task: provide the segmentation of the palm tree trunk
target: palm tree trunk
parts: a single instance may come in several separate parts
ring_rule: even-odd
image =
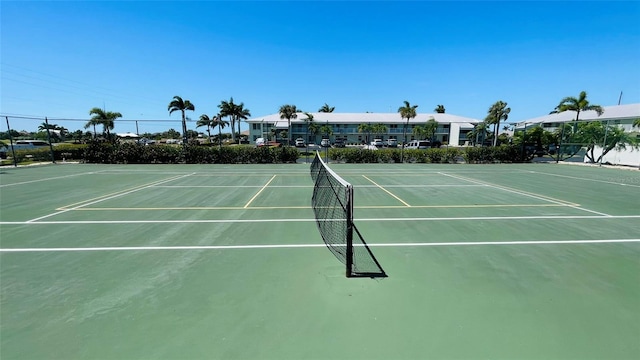
[[[187,138],[186,120],[185,111],[183,110],[181,110],[182,114],[182,121],[183,139],[183,146],[186,146],[188,141]]]

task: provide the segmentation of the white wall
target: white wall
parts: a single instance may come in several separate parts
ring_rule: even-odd
[[[621,165],[639,167],[640,165],[640,149],[634,149],[628,146],[627,149],[622,151],[612,150],[605,155],[602,160],[602,164],[609,163],[615,165]],[[598,158],[602,152],[602,148],[597,146],[594,150],[594,159]],[[585,156],[584,163],[588,162],[588,160]]]

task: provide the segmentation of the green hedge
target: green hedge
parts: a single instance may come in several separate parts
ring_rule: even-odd
[[[146,146],[133,143],[114,144],[106,143],[93,143],[86,146],[83,161],[89,163],[140,163],[151,164],[155,163],[172,164],[180,163],[197,164],[229,164],[242,163],[246,164],[257,163],[282,163],[295,162],[300,154],[296,148],[283,147],[279,148],[269,147],[237,146],[225,146],[221,148],[216,146],[208,146],[190,145],[185,148],[177,145],[154,145]]]
[[[448,148],[432,148],[424,150],[412,149],[386,149],[370,150],[355,148],[329,149],[329,156],[332,161],[351,163],[398,163],[402,162],[411,163],[457,163],[463,161],[467,163],[492,163],[496,162],[503,163],[521,162],[521,150],[518,146],[502,145],[498,147],[474,147],[456,148],[452,147]]]
[[[301,155],[298,149],[291,147],[224,146],[220,148],[216,146],[188,145],[185,149],[181,146],[160,144],[147,146],[133,143],[124,143],[116,144],[105,142],[95,142],[87,144],[61,144],[53,146],[55,161],[78,161],[88,163],[123,164],[152,164],[156,163],[169,164],[187,163],[192,164],[221,164],[288,163],[296,162]],[[352,147],[327,149],[329,157],[332,161],[348,163],[455,163],[463,161],[467,163],[510,163],[522,161],[520,146],[502,145],[497,147],[433,148],[424,150],[408,149],[403,150],[399,148],[394,149],[384,148],[376,150],[369,150]],[[35,149],[15,151],[18,163],[30,161],[46,162],[51,161],[50,148],[45,147]],[[324,156],[325,150],[319,152]]]

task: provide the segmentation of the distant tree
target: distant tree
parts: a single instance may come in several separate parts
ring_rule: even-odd
[[[377,123],[373,125],[372,130],[374,134],[382,136],[383,134],[387,132],[387,126],[382,123]]]
[[[435,134],[437,130],[438,124],[434,118],[430,118],[424,125],[418,125],[414,126],[412,133],[419,139],[424,139],[432,141],[436,140],[435,139]]]
[[[635,127],[639,127],[640,129],[640,118],[636,119],[635,119],[632,126]]]
[[[445,109],[444,105],[437,105],[435,109],[433,110],[437,113],[445,113],[446,110]]]
[[[93,115],[89,123],[93,122],[93,125],[99,124],[103,125],[104,132],[105,132],[108,139],[110,138],[110,130],[113,130],[115,126],[115,119],[122,117],[122,113],[116,112],[106,111],[97,107],[93,107],[89,112],[90,115]],[[87,125],[84,126],[87,128]]]
[[[398,113],[400,113],[402,119],[407,119],[403,129],[404,138],[401,150],[401,162],[403,162],[403,150],[406,145],[407,141],[407,129],[410,119],[416,118],[417,114],[416,110],[418,105],[411,106],[409,102],[405,100],[404,105],[398,108]]]
[[[46,122],[42,122],[41,125],[38,126],[38,131],[46,131],[47,129],[47,128],[51,130],[58,130],[59,128],[60,127],[56,124],[47,124]]]
[[[297,117],[297,112],[300,112],[299,111],[295,105],[293,105],[285,104],[280,107],[279,111],[280,115],[280,119],[287,119],[288,123],[288,129],[287,133],[288,137],[288,145],[292,144],[291,143],[290,135],[291,131],[291,119],[296,119]]]
[[[289,139],[290,142],[290,139],[288,137],[288,131],[286,130],[281,130],[279,133],[281,139]]]
[[[576,116],[574,124],[570,130],[572,135],[577,133],[578,127],[577,125],[579,120],[580,112],[587,111],[596,111],[599,117],[604,113],[604,109],[599,105],[592,105],[587,99],[587,94],[585,91],[581,91],[578,97],[564,97],[551,113],[559,113],[567,111],[576,111]],[[566,141],[570,141],[572,142],[575,140],[571,140],[571,136],[567,137],[565,135],[566,129],[566,124],[562,122],[559,132],[559,137],[560,145]],[[570,152],[569,157],[573,156],[578,151],[577,147],[569,147],[574,149]],[[561,151],[559,151],[557,160],[560,160],[561,156]],[[562,149],[561,145],[559,149]]]
[[[502,101],[498,101],[489,108],[488,113],[484,121],[487,125],[494,125],[493,134],[493,146],[497,146],[498,137],[500,128],[500,121],[506,121],[511,110],[507,105],[507,103]]]
[[[332,113],[335,109],[335,107],[331,107],[326,103],[317,111],[327,113]]]
[[[581,91],[578,97],[567,97],[563,98],[559,104],[551,113],[560,113],[566,111],[575,111],[576,115],[575,122],[579,121],[580,112],[587,111],[596,111],[599,117],[604,113],[604,109],[599,105],[593,105],[586,99],[588,94],[584,91]]]
[[[317,134],[319,133],[320,129],[320,125],[315,122],[310,122],[308,125],[308,133],[312,135],[314,138],[314,143],[316,139],[317,141]]]
[[[426,135],[427,135],[430,141],[434,141],[435,139],[435,134],[437,130],[438,126],[438,122],[432,117],[427,122],[424,126]]]
[[[211,132],[210,132],[212,125],[213,127],[213,122],[211,118],[207,115],[206,114],[202,114],[196,124],[197,129],[198,128],[203,126],[207,126],[208,142],[211,143]]]
[[[222,145],[222,129],[229,125],[229,122],[223,119],[222,115],[219,113],[212,118],[212,127],[216,127],[217,126],[219,130],[218,139],[219,146],[221,149]],[[233,131],[232,129],[232,133],[233,135]]]
[[[180,111],[181,113],[182,123],[183,143],[186,147],[188,141],[187,134],[186,120],[186,116],[185,111],[189,110],[191,111],[195,111],[195,106],[188,100],[184,100],[179,96],[174,96],[172,101],[169,103],[168,108],[169,114],[171,114],[175,111]]]
[[[332,125],[326,124],[320,126],[320,133],[324,135],[322,136],[326,136],[326,138],[330,138],[331,135],[333,135],[333,130],[331,126]]]
[[[373,126],[370,124],[366,123],[362,123],[358,125],[357,131],[360,133],[366,134],[366,143],[368,144],[370,141],[370,135],[372,131],[373,133]]]
[[[234,127],[235,129],[236,119],[235,114],[237,110],[236,109],[237,106],[234,101],[232,96],[229,101],[222,100],[218,107],[220,110],[220,116],[223,118],[227,117],[230,119],[229,122],[232,130],[231,133],[232,142],[235,142],[235,132]]]
[[[170,139],[177,139],[181,138],[181,134],[176,130],[171,128],[166,133],[166,137]]]
[[[301,119],[305,122],[305,142],[307,145],[307,149],[308,147],[308,137],[310,124],[313,123],[314,119],[314,116],[311,114],[307,112],[303,112],[306,117],[305,119]]]
[[[599,163],[607,153],[614,149],[621,150],[625,150],[628,145],[637,150],[640,146],[640,142],[636,136],[624,131],[620,126],[608,126],[602,122],[598,121],[592,121],[578,124],[578,130],[574,136],[574,140],[587,146],[586,158],[593,163]],[[594,153],[595,148],[604,146],[602,152],[596,160]]]
[[[486,123],[484,122],[479,122],[479,123],[475,125],[474,129],[467,133],[467,138],[475,145],[479,144],[484,145],[484,142],[488,134],[488,127]]]

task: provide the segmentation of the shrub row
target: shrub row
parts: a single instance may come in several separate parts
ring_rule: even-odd
[[[286,163],[294,163],[301,154],[295,147],[277,147],[227,146],[222,147],[189,145],[185,148],[173,145],[158,145],[146,146],[133,143],[122,143],[118,144],[93,142],[89,144],[61,144],[53,147],[55,161],[81,161],[79,162],[114,164],[118,163],[141,164],[175,164],[179,163],[200,164],[215,163],[219,164]],[[497,147],[435,148],[425,150],[407,149],[387,149],[369,150],[357,148],[333,148],[327,150],[331,161],[350,163],[455,163],[463,161],[467,163],[510,163],[522,161],[521,147],[516,146],[502,145]],[[29,160],[34,161],[51,161],[50,148],[42,148],[16,151],[16,158],[19,163]]]
[[[441,148],[433,148],[424,150],[410,149],[386,149],[370,150],[355,148],[329,149],[329,157],[334,161],[349,163],[398,163],[402,162],[417,163],[455,163],[463,161],[467,163],[506,163],[521,162],[521,150],[518,146],[504,145],[497,147],[491,147]]]
[[[190,145],[186,147],[170,145],[159,145],[145,146],[133,143],[112,144],[106,143],[93,143],[88,145],[81,161],[92,163],[111,163],[150,164],[158,163],[169,164],[183,163],[196,164],[205,164],[209,163],[226,164],[241,163],[245,164],[258,163],[281,163],[296,162],[299,152],[294,148],[282,147],[284,148],[243,146],[226,146],[222,147]]]

